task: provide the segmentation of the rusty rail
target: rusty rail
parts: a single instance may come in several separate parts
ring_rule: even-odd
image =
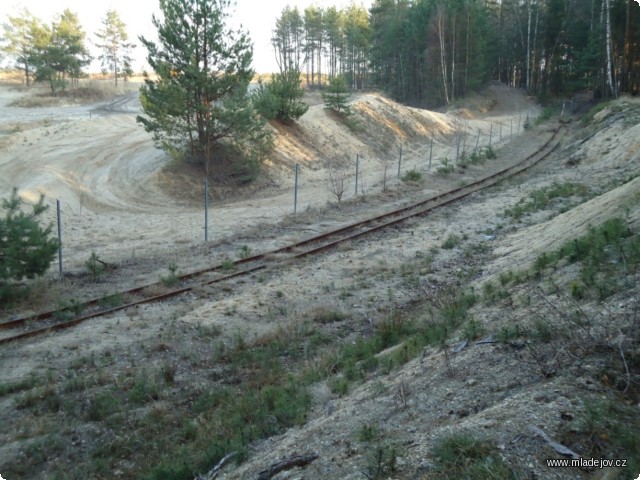
[[[340,244],[387,228],[401,223],[410,218],[425,215],[437,208],[453,203],[481,190],[487,188],[530,168],[546,158],[559,147],[560,139],[554,143],[560,130],[559,126],[553,133],[543,146],[520,162],[470,183],[401,208],[368,218],[269,252],[262,253],[233,262],[234,266],[248,265],[248,267],[218,278],[186,286],[161,294],[137,300],[115,307],[96,311],[70,320],[57,322],[0,339],[0,344],[6,343],[72,327],[86,320],[108,315],[138,305],[160,301],[181,295],[196,288],[220,282],[277,266],[282,260],[266,260],[271,256],[279,254],[291,254],[285,259],[299,258],[323,252]],[[0,323],[0,330],[9,330],[55,317],[61,310],[53,310],[6,322]],[[180,281],[192,280],[205,274],[224,270],[224,266],[220,264],[179,276]],[[158,284],[154,283],[118,293],[123,296],[133,296],[142,294],[144,290]],[[84,309],[96,307],[107,297],[88,301],[80,305]],[[302,251],[297,251],[302,247],[307,247]]]

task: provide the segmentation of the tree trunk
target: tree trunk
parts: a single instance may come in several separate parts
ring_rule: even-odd
[[[628,0],[627,14],[625,34],[624,55],[624,70],[621,81],[622,83],[621,90],[625,92],[632,92],[632,87],[633,64],[634,54],[634,47],[632,27],[633,23],[633,14],[634,10],[633,5],[635,0]]]
[[[450,94],[451,100],[455,100],[456,95],[455,84],[455,64],[456,42],[455,17],[453,15],[452,22],[452,55],[451,53],[452,58],[451,63],[451,87]]]
[[[537,58],[537,50],[536,50],[539,19],[540,8],[538,8],[536,12],[536,18],[534,31],[533,46],[533,54],[532,63],[534,66],[538,65]],[[532,72],[532,91],[538,91],[539,77],[539,70],[536,66]],[[536,78],[534,82],[533,78],[534,74]]]
[[[447,63],[446,54],[445,47],[446,49],[444,22],[445,17],[442,6],[438,11],[437,16],[438,34],[440,46],[440,52],[441,74],[443,82],[443,88],[446,105],[450,103],[449,98],[448,88],[447,81]]]
[[[609,0],[605,0],[606,12],[606,51],[607,59],[606,63],[607,73],[607,85],[613,98],[617,97],[616,91],[616,87],[614,82],[613,73],[612,46],[611,35],[610,5]]]
[[[322,69],[321,65],[322,55],[322,34],[321,30],[320,30],[318,38],[318,66],[317,64],[318,72],[318,83],[322,85],[322,75],[321,73]]]
[[[31,86],[30,85],[30,74],[29,65],[27,61],[25,59],[24,68],[26,83],[27,87]]]
[[[530,41],[531,35],[531,19],[532,15],[531,0],[529,0],[527,4],[528,12],[527,34],[526,57],[526,75],[525,84],[527,92],[531,93],[530,87],[531,81],[530,77],[531,53]]]
[[[463,86],[464,90],[463,95],[467,95],[468,83],[469,60],[470,40],[470,12],[467,5],[467,21],[466,44],[466,50],[465,67],[464,84]]]

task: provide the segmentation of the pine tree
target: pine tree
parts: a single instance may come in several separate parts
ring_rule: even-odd
[[[156,74],[155,80],[145,74],[145,84],[141,89],[141,102],[145,115],[136,117],[147,131],[152,133],[157,145],[180,158],[185,155],[201,159],[208,174],[211,157],[218,158],[225,154],[247,162],[252,168],[257,166],[259,158],[270,145],[270,136],[264,122],[256,115],[247,92],[254,73],[251,67],[252,45],[246,33],[241,31],[233,32],[227,26],[229,0],[159,0],[163,18],[153,17],[153,23],[158,31],[159,44],[141,37],[141,41],[148,51],[147,61]]]
[[[130,76],[131,68],[131,63],[130,50],[136,46],[128,41],[128,35],[126,31],[126,24],[121,20],[117,11],[113,9],[108,9],[102,21],[103,28],[95,34],[99,41],[96,46],[102,50],[102,54],[99,58],[102,63],[102,70],[105,75],[109,72],[113,74],[116,87],[118,84],[118,77],[126,78]]]
[[[26,213],[22,210],[23,202],[17,194],[17,189],[14,188],[10,198],[2,200],[2,207],[6,212],[4,218],[0,218],[0,299],[4,300],[14,293],[16,282],[20,282],[25,279],[32,279],[45,273],[49,267],[56,254],[58,246],[57,240],[51,237],[51,226],[42,227],[37,220],[41,214],[47,210],[48,206],[44,205],[44,197],[41,197],[38,203],[34,205],[31,212]]]
[[[309,105],[302,100],[304,96],[304,90],[301,86],[300,70],[292,69],[287,72],[273,75],[271,82],[266,85],[262,84],[254,95],[254,103],[258,112],[266,118],[270,120],[276,119],[286,124],[290,124],[307,112]]]
[[[32,63],[35,67],[35,80],[49,82],[52,94],[61,88],[65,89],[68,80],[76,80],[83,76],[82,69],[90,63],[91,59],[84,42],[85,36],[76,14],[67,9],[54,21],[51,27],[43,26],[36,29],[35,49],[30,58]]]
[[[331,79],[326,92],[321,95],[325,104],[325,108],[333,111],[344,116],[348,116],[352,113],[347,102],[351,94],[349,90],[344,76],[340,75]]]
[[[15,60],[17,67],[21,69],[24,73],[26,85],[30,86],[33,68],[32,57],[35,47],[35,36],[38,29],[40,28],[41,22],[26,9],[22,9],[18,15],[14,16],[8,16],[8,22],[3,23],[3,44],[0,50]]]

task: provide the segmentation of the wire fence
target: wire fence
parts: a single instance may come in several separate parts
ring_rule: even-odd
[[[470,158],[484,154],[488,148],[494,149],[521,133],[534,120],[528,116],[519,115],[504,122],[495,122],[481,128],[472,129],[469,125],[462,123],[456,127],[455,132],[445,138],[435,137],[427,138],[425,144],[419,147],[400,144],[386,159],[372,158],[356,153],[348,165],[330,163],[323,173],[318,174],[315,168],[298,164],[292,169],[291,178],[292,188],[290,213],[296,213],[314,207],[322,206],[328,202],[340,202],[354,199],[359,196],[383,192],[404,180],[416,180],[437,172],[446,173],[452,171],[457,167],[468,163]]]
[[[325,205],[351,200],[361,196],[378,194],[394,187],[404,180],[418,180],[436,172],[452,171],[472,156],[503,144],[522,132],[535,119],[526,115],[518,115],[501,122],[486,123],[480,128],[472,128],[469,123],[460,120],[449,135],[427,137],[423,143],[400,144],[382,160],[354,152],[350,163],[326,163],[323,169],[313,165],[296,164],[292,169],[290,179],[284,181],[279,193],[265,201],[258,201],[254,212],[241,214],[247,218],[235,218],[235,222],[248,224],[267,217],[264,212],[269,211],[270,218],[282,218]],[[79,249],[75,254],[77,266],[80,249],[83,255],[90,249],[100,250],[124,248],[141,249],[150,243],[159,246],[163,241],[169,245],[168,239],[157,238],[157,223],[148,228],[148,216],[135,211],[124,214],[123,227],[111,227],[120,229],[115,238],[121,243],[115,246],[108,245],[114,237],[104,238],[93,226],[100,224],[100,218],[87,221],[83,215],[83,196],[78,204],[70,205],[59,200],[52,202],[54,207],[48,215],[60,240],[61,249],[52,266],[57,269],[60,277],[64,277],[65,248]],[[212,183],[203,182],[202,211],[191,206],[188,214],[178,205],[165,221],[168,227],[183,234],[191,240],[181,240],[180,243],[199,243],[198,236],[204,244],[219,239],[224,232],[216,211],[219,207],[213,183],[230,185],[237,181],[238,176],[247,175],[245,170],[212,177]],[[65,232],[65,223],[70,217],[74,226],[71,232]],[[137,236],[131,238],[131,227]],[[83,235],[90,239],[80,239]]]

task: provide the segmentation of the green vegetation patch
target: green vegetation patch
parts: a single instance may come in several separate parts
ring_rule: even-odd
[[[589,291],[596,292],[599,300],[603,300],[617,292],[631,286],[627,284],[627,277],[638,272],[640,265],[640,238],[634,235],[623,220],[618,217],[607,221],[597,228],[592,227],[587,234],[566,243],[557,251],[550,253],[544,253],[535,260],[533,268],[535,276],[540,277],[545,269],[556,266],[562,260],[570,264],[580,263],[580,277],[571,283],[571,295],[577,299],[583,298]]]
[[[556,199],[578,197],[584,200],[589,197],[590,193],[588,187],[579,183],[563,182],[565,183],[554,183],[550,186],[541,188],[534,191],[526,198],[521,199],[514,207],[506,209],[504,213],[505,216],[511,217],[515,220],[519,220],[526,215],[549,208]]]
[[[405,182],[420,182],[422,179],[422,174],[417,170],[413,169],[408,171],[403,175],[402,180]]]
[[[477,438],[467,433],[456,433],[439,440],[432,452],[436,460],[435,472],[429,474],[426,478],[430,479],[453,480],[465,479],[472,480],[503,480],[521,478],[504,463],[500,456],[498,449],[487,440]]]
[[[612,396],[608,398],[593,400],[586,399],[584,410],[577,419],[578,427],[566,432],[560,440],[568,445],[579,445],[584,457],[603,458],[623,458],[627,460],[626,468],[621,470],[621,478],[628,479],[635,479],[636,472],[640,472],[640,417],[637,413],[637,405],[632,405],[610,392]]]

